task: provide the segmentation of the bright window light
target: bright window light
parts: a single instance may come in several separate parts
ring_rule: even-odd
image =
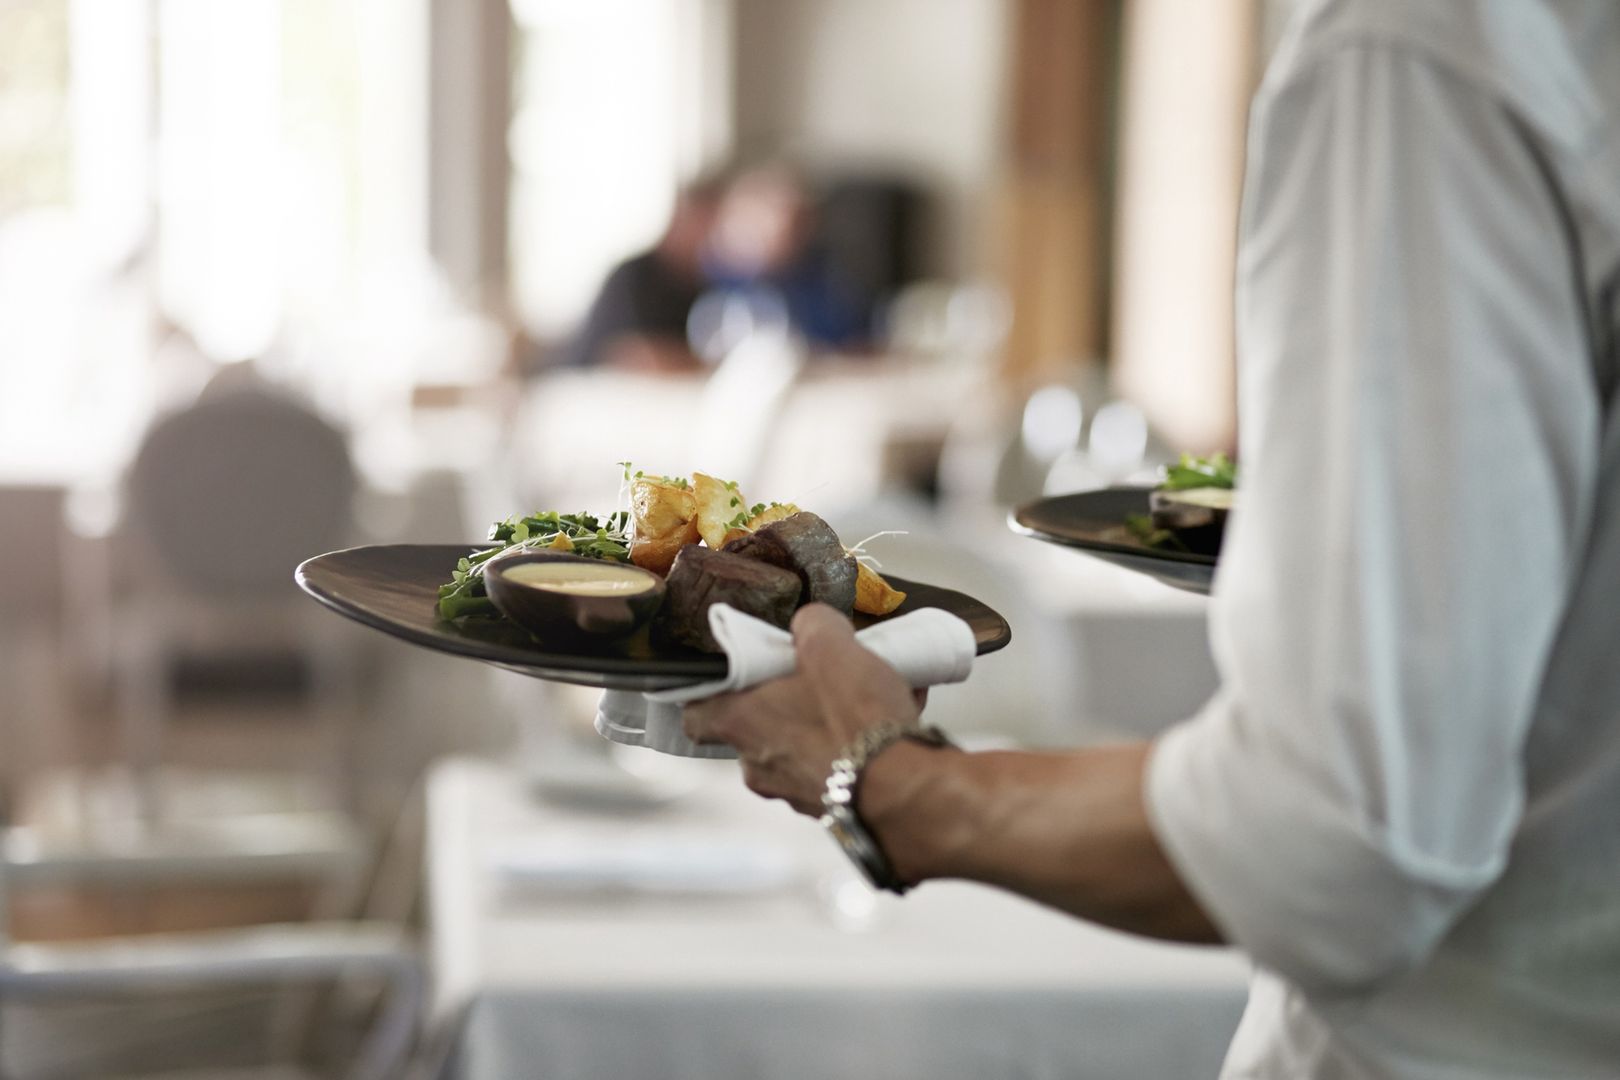
[[[1078,394],[1068,387],[1053,385],[1042,388],[1032,394],[1025,406],[1022,419],[1022,433],[1025,449],[1038,461],[1051,462],[1078,443],[1083,421],[1082,404]]]
[[[509,143],[512,162],[510,242],[514,297],[527,324],[542,335],[566,333],[577,322],[606,273],[620,259],[654,242],[669,213],[677,177],[677,6],[674,0],[598,0],[592,3],[516,0],[513,10],[520,42]]]

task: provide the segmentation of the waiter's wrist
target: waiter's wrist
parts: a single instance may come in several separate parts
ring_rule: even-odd
[[[963,767],[972,756],[953,748],[933,747],[902,739],[872,758],[862,772],[855,809],[904,884],[913,885],[931,878],[952,876],[958,853],[970,843],[971,814],[967,813]]]

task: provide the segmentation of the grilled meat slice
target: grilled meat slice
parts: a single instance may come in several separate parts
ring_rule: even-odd
[[[666,581],[667,594],[661,618],[662,633],[671,640],[709,653],[722,651],[710,632],[708,613],[711,604],[724,603],[779,627],[787,628],[800,600],[801,584],[797,574],[763,562],[690,544],[678,552]]]
[[[853,613],[858,568],[856,559],[846,551],[833,529],[820,516],[807,512],[800,512],[726,544],[722,550],[795,572],[803,583],[802,603],[818,602],[828,604],[848,616]]]

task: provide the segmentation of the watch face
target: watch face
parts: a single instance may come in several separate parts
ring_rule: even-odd
[[[893,887],[883,872],[887,869],[880,851],[852,813],[843,807],[835,811],[829,810],[819,821],[871,887],[882,889]]]
[[[836,815],[829,813],[822,816],[821,823],[829,834],[840,847],[853,858],[855,852],[860,846],[855,836],[849,827],[850,823],[843,815]]]

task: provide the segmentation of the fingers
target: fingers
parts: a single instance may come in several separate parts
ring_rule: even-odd
[[[801,608],[793,617],[791,628],[800,671],[809,672],[821,669],[848,657],[853,652],[865,653],[855,639],[853,626],[850,620],[828,605],[813,602]]]
[[[701,746],[733,743],[727,735],[732,735],[731,713],[728,695],[686,705],[682,711],[682,725],[684,733],[695,744]]]
[[[821,811],[820,796],[825,783],[826,765],[812,765],[800,760],[786,750],[761,747],[739,756],[745,787],[762,798],[786,801],[797,812],[818,817]]]
[[[682,724],[686,735],[698,745],[727,744],[738,750],[745,786],[761,798],[785,800],[799,813],[815,816],[820,813],[819,792],[825,767],[820,764],[820,755],[810,755],[817,760],[812,765],[799,761],[793,749],[768,739],[771,713],[768,696],[757,691],[747,694],[731,694],[688,705],[683,711]]]
[[[798,611],[792,625],[799,673],[811,689],[824,716],[832,723],[846,727],[842,734],[846,741],[854,730],[887,719],[915,719],[921,707],[895,669],[859,644],[850,620],[826,605],[810,604]]]
[[[830,761],[863,729],[887,721],[914,722],[921,703],[894,669],[859,644],[849,619],[828,606],[812,603],[797,613],[792,625],[798,671],[747,690],[687,705],[681,719],[687,736],[700,745],[723,743],[737,749],[747,786],[760,796],[785,800],[802,813],[817,814]]]
[[[792,628],[798,671],[823,695],[860,678],[892,670],[858,642],[851,621],[827,605],[816,603],[802,607],[793,619]]]
[[[789,725],[792,720],[792,706],[803,696],[803,692],[788,685],[790,680],[776,680],[748,690],[724,694],[685,705],[682,711],[682,725],[687,737],[700,745],[724,743],[746,753],[759,744],[767,732]]]

